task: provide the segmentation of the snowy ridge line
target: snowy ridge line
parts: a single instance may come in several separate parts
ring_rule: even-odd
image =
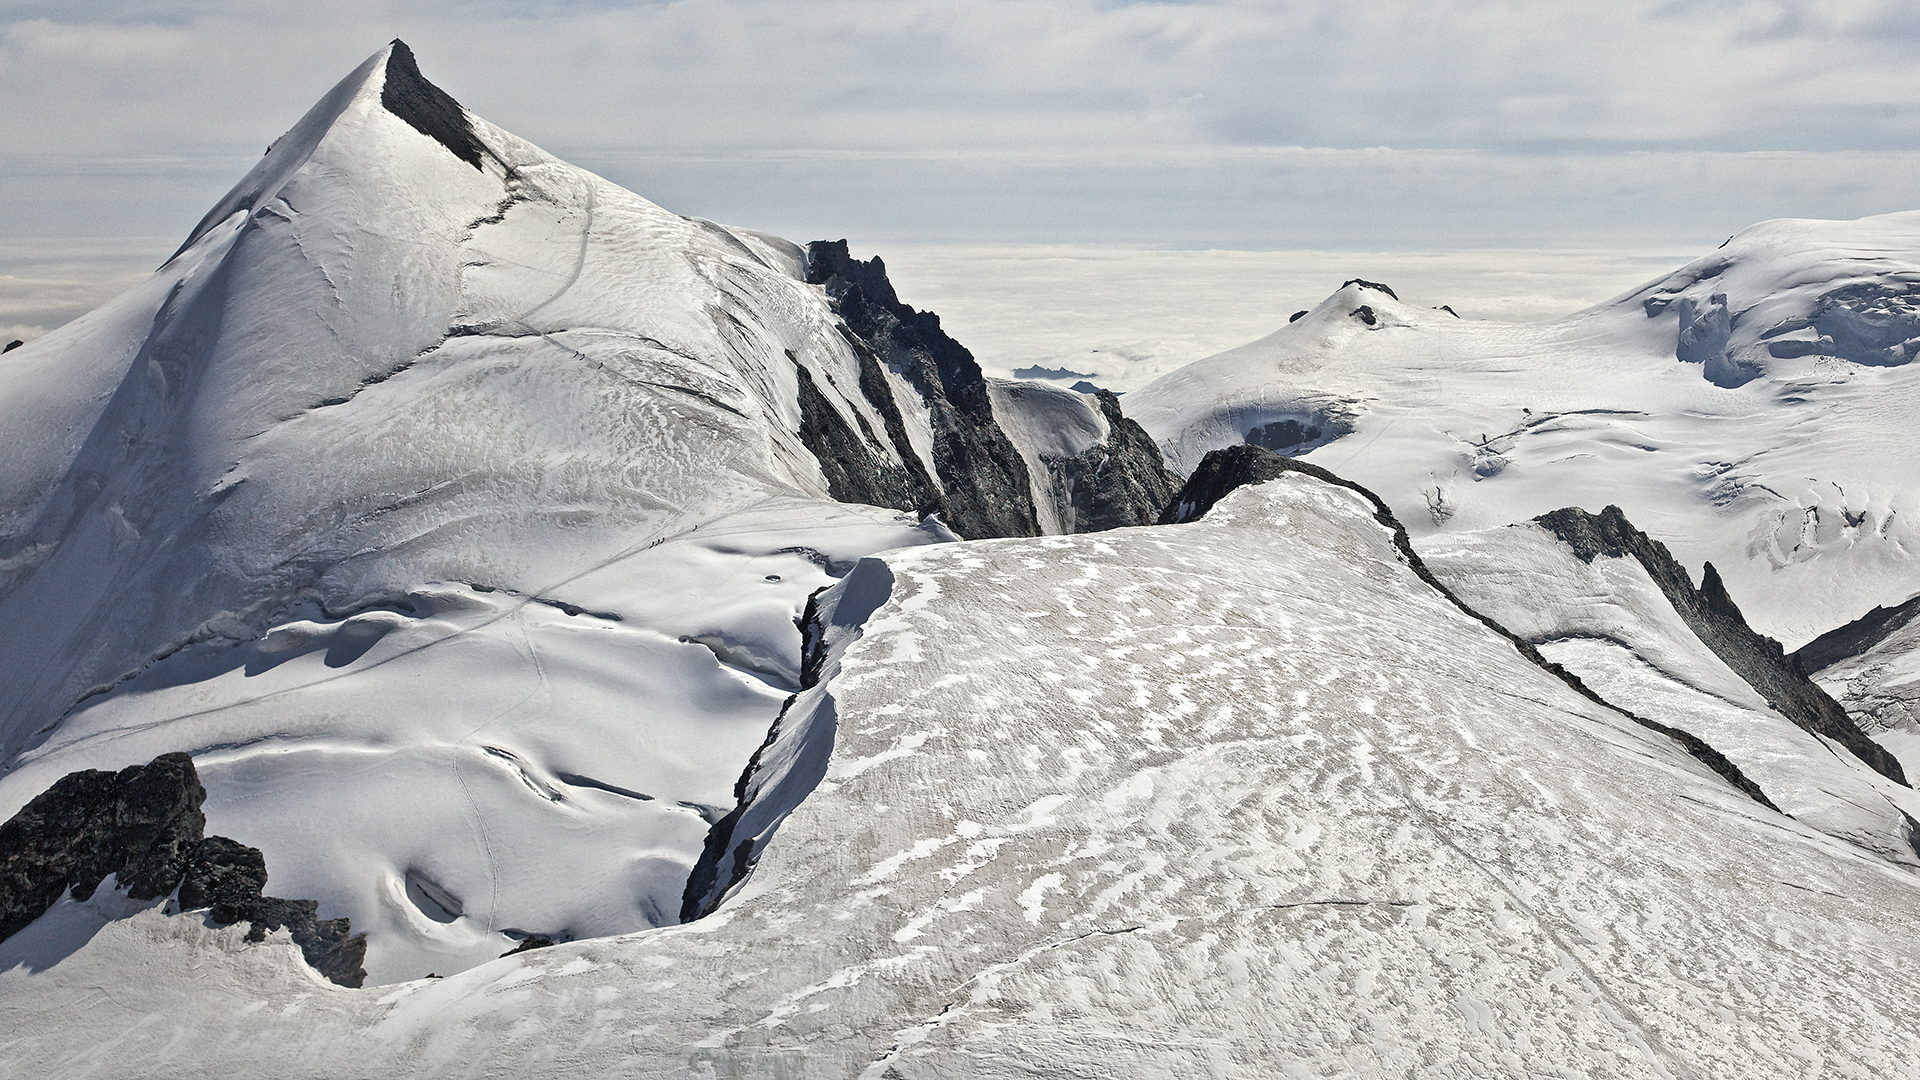
[[[1891,607],[1877,605],[1865,614],[1819,636],[1788,656],[1809,677],[1840,662],[1867,652],[1903,628],[1920,614],[1920,595]]]
[[[1901,786],[1910,786],[1898,759],[1863,733],[1838,703],[1808,677],[1798,663],[1786,657],[1779,643],[1753,631],[1710,560],[1704,564],[1700,586],[1695,587],[1686,569],[1659,543],[1633,525],[1618,506],[1609,505],[1597,516],[1576,507],[1563,508],[1533,519],[1588,563],[1601,554],[1611,557],[1629,556],[1638,561],[1694,636],[1782,715],[1807,732],[1837,742],[1867,766]]]
[[[1321,467],[1256,446],[1242,445],[1209,452],[1160,519],[1163,525],[1197,520],[1233,487],[1263,482],[1288,472],[1297,472],[1362,495],[1374,508],[1376,521],[1391,532],[1393,543],[1410,570],[1452,604],[1509,642],[1524,658],[1595,703],[1672,739],[1686,752],[1750,798],[1777,813],[1785,814],[1733,761],[1699,737],[1615,705],[1587,686],[1577,675],[1542,655],[1536,647],[1492,618],[1471,607],[1433,574],[1412,546],[1408,532],[1384,501],[1365,487]]]
[[[837,706],[826,686],[839,671],[839,659],[862,635],[865,622],[892,595],[894,576],[881,558],[866,557],[838,583],[814,592],[797,622],[802,634],[801,691],[789,697],[735,783],[736,806],[712,826],[684,891],[679,921],[688,924],[713,913],[749,876],[763,850],[787,815],[811,794],[825,776],[837,730]]]

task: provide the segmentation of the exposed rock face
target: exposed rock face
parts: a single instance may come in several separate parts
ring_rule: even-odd
[[[262,852],[224,837],[207,837],[193,851],[179,885],[179,900],[182,911],[207,908],[210,921],[221,926],[243,921],[251,923],[245,940],[261,942],[269,931],[286,928],[309,964],[334,983],[355,988],[364,982],[365,935],[352,935],[349,919],[319,920],[317,901],[284,899],[262,895],[267,876]]]
[[[1538,649],[1491,618],[1472,608],[1433,575],[1413,548],[1407,532],[1382,499],[1364,487],[1323,469],[1249,444],[1210,452],[1158,520],[1163,525],[1196,520],[1233,490],[1244,485],[1261,483],[1289,472],[1301,473],[1359,493],[1375,506],[1375,519],[1394,532],[1394,543],[1412,571],[1455,606],[1511,642],[1524,658],[1551,674],[1583,696],[1673,740],[1690,755],[1758,803],[1778,812],[1778,807],[1734,762],[1697,736],[1650,719],[1608,702],[1571,672],[1546,658]]]
[[[1321,427],[1301,424],[1298,420],[1289,418],[1254,427],[1246,433],[1246,443],[1281,453],[1304,444],[1317,442],[1323,434]]]
[[[1637,558],[1694,634],[1768,701],[1773,708],[1805,730],[1840,743],[1881,774],[1905,785],[1906,779],[1897,759],[1861,732],[1838,703],[1806,677],[1800,666],[1786,656],[1780,643],[1751,630],[1711,563],[1704,564],[1701,585],[1696,590],[1685,568],[1675,561],[1666,547],[1635,528],[1617,506],[1608,506],[1598,516],[1571,506],[1534,519],[1589,563],[1598,555]]]
[[[1906,626],[1920,611],[1920,596],[1891,608],[1877,606],[1863,616],[1817,637],[1789,656],[1789,660],[1810,676],[1838,662],[1864,653]]]
[[[947,524],[964,538],[1035,536],[1040,532],[1024,461],[995,421],[984,376],[971,354],[941,330],[937,314],[917,311],[898,300],[879,257],[863,262],[851,258],[846,241],[816,241],[808,247],[807,282],[826,286],[829,298],[853,335],[864,366],[869,358],[899,374],[922,397],[932,430],[934,467],[945,496],[941,500]],[[862,391],[882,414],[898,411],[883,382],[873,389],[863,376]],[[893,444],[906,448],[904,427]],[[897,502],[880,504],[912,509]]]
[[[358,987],[364,980],[365,935],[352,935],[347,919],[317,920],[317,902],[262,896],[267,876],[262,852],[223,837],[204,837],[204,790],[188,754],[172,752],[116,773],[88,770],[68,774],[0,827],[0,940],[26,927],[71,890],[76,899],[88,899],[109,873],[135,899],[154,899],[178,890],[182,910],[206,909],[209,922],[219,925],[250,921],[247,941],[261,941],[268,931],[286,927],[311,966],[339,985]]]
[[[440,143],[461,160],[479,170],[485,149],[473,130],[465,110],[455,99],[424,78],[409,47],[398,39],[394,39],[387,63],[382,96],[382,106],[417,130]]]
[[[87,899],[109,873],[136,899],[152,899],[170,893],[185,870],[189,854],[203,837],[205,819],[200,807],[206,796],[188,755],[175,753],[113,773],[89,769],[67,775],[0,827],[0,938],[9,937],[36,919],[70,889],[78,899]]]
[[[1166,469],[1156,444],[1139,425],[1122,414],[1116,394],[1100,389],[1096,394],[1109,427],[1108,442],[1089,448],[1068,463],[1074,533],[1095,532],[1122,527],[1152,524],[1180,487],[1179,478]]]
[[[1341,289],[1350,286],[1358,286],[1365,289],[1369,289],[1383,293],[1397,301],[1399,299],[1393,289],[1384,284],[1368,281],[1364,279],[1355,278],[1342,282]]]
[[[802,440],[819,463],[835,500],[923,512],[945,508],[939,493],[907,441],[903,423],[870,352],[856,347],[862,363],[862,388],[871,403],[888,406],[880,411],[888,423],[890,441],[905,464],[896,463],[874,449],[877,442],[872,431],[855,432],[816,385],[807,368],[796,363]],[[877,382],[877,393],[867,390],[870,381]]]
[[[1326,472],[1258,446],[1244,444],[1209,452],[1157,518],[1157,524],[1174,524],[1197,520],[1230,492],[1245,485],[1261,483],[1292,471],[1306,472],[1313,476]]]

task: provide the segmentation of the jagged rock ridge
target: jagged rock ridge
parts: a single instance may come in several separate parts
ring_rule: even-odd
[[[948,525],[965,538],[1037,536],[1040,530],[1032,500],[1030,480],[1018,452],[995,421],[984,375],[970,353],[941,329],[937,314],[918,311],[899,301],[878,256],[864,262],[851,258],[846,241],[816,241],[807,247],[807,280],[809,284],[824,285],[835,309],[855,337],[863,363],[885,364],[905,379],[921,396],[932,431],[934,467],[943,490],[940,499]],[[870,382],[863,374],[862,387],[866,391]]]
[[[249,921],[248,941],[260,942],[270,930],[287,928],[310,965],[337,984],[356,988],[364,981],[365,936],[352,934],[348,919],[317,920],[317,902],[263,896],[267,875],[262,852],[221,836],[204,837],[205,819],[201,806],[207,794],[187,753],[169,753],[116,773],[85,769],[65,776],[0,827],[0,941],[25,928],[69,892],[78,900],[89,899],[108,875],[135,900],[153,900],[178,890],[181,910],[207,909],[208,920],[217,926]]]
[[[1778,807],[1732,760],[1697,736],[1643,716],[1605,700],[1573,673],[1543,656],[1535,646],[1465,602],[1429,570],[1412,545],[1408,533],[1382,499],[1364,487],[1320,467],[1255,446],[1243,445],[1210,452],[1160,517],[1162,525],[1197,520],[1219,501],[1238,487],[1261,483],[1288,473],[1301,473],[1359,493],[1374,506],[1376,520],[1393,532],[1395,545],[1411,570],[1455,606],[1510,642],[1528,661],[1549,672],[1583,696],[1675,741],[1690,755],[1758,803],[1777,811]]]
[[[1891,607],[1876,606],[1865,614],[1812,640],[1790,655],[1789,660],[1809,676],[1839,662],[1865,653],[1909,624],[1920,611],[1920,597],[1915,597]]]
[[[1101,412],[1110,426],[1107,443],[1088,448],[1068,464],[1075,532],[1094,532],[1129,526],[1151,524],[1181,486],[1179,478],[1167,470],[1156,443],[1137,423],[1123,415],[1117,395],[1103,389],[1095,391]]]
[[[1903,784],[1907,782],[1899,760],[1861,732],[1838,704],[1785,655],[1781,644],[1752,630],[1710,562],[1705,564],[1698,589],[1665,546],[1634,527],[1619,507],[1610,505],[1597,515],[1570,506],[1533,519],[1569,546],[1582,561],[1591,562],[1596,556],[1632,557],[1639,561],[1695,635],[1783,715],[1808,732],[1836,741],[1884,776]]]
[[[464,108],[455,99],[422,76],[410,47],[396,37],[391,44],[381,99],[384,108],[417,130],[440,143],[461,160],[479,169],[487,150],[474,131]]]

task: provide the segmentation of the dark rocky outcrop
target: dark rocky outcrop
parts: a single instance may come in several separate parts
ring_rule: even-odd
[[[513,949],[500,954],[502,958],[545,948],[553,947],[555,943],[549,936],[537,934],[530,934],[525,938]]]
[[[1738,766],[1705,741],[1685,731],[1665,725],[1608,702],[1571,672],[1544,657],[1534,646],[1489,617],[1473,609],[1434,576],[1412,546],[1406,530],[1380,498],[1365,487],[1319,467],[1254,446],[1242,445],[1209,452],[1161,516],[1161,525],[1197,520],[1230,492],[1242,486],[1264,482],[1288,473],[1300,473],[1359,493],[1373,505],[1377,522],[1392,531],[1394,544],[1409,569],[1461,611],[1507,640],[1523,657],[1586,698],[1674,741],[1688,754],[1758,803],[1778,812],[1778,808]]]
[[[271,931],[286,928],[308,963],[328,979],[343,986],[358,987],[364,982],[365,935],[353,935],[348,918],[319,920],[317,901],[284,899],[262,895],[267,878],[263,853],[222,836],[207,837],[193,851],[180,882],[178,900],[183,911],[207,908],[209,921],[219,926],[245,921],[250,924],[245,940],[258,943]]]
[[[0,354],[12,351],[24,345],[24,341],[19,339],[15,339],[7,342],[3,347],[0,347]]]
[[[1345,288],[1349,286],[1358,286],[1365,289],[1369,289],[1383,293],[1397,301],[1399,299],[1393,289],[1386,285],[1356,278],[1343,282],[1341,288]]]
[[[32,800],[0,828],[0,940],[32,923],[70,889],[77,899],[88,899],[109,874],[136,899],[153,899],[170,893],[181,878],[192,850],[203,838],[205,819],[200,807],[206,795],[187,754],[169,754],[116,773],[88,769],[70,774]]]
[[[1134,421],[1123,416],[1116,394],[1102,389],[1095,393],[1110,430],[1106,443],[1092,446],[1067,462],[1060,469],[1069,485],[1074,533],[1098,532],[1121,527],[1152,524],[1180,486],[1179,478],[1166,469],[1155,441]]]
[[[944,505],[919,458],[913,454],[896,408],[888,417],[889,434],[904,465],[891,460],[879,448],[880,444],[859,414],[854,414],[862,430],[857,434],[816,385],[808,369],[796,362],[802,442],[817,460],[828,483],[829,493],[835,500],[923,512],[944,509]],[[870,354],[858,349],[864,367],[871,365],[878,377],[877,362]],[[879,392],[887,392],[882,380]],[[892,405],[890,394],[885,400]]]
[[[1290,449],[1319,440],[1323,433],[1321,427],[1302,424],[1296,419],[1284,419],[1249,429],[1244,440],[1249,444],[1282,453]]]
[[[1821,635],[1791,654],[1788,659],[1809,676],[1841,661],[1864,653],[1907,625],[1920,611],[1920,595],[1891,608],[1877,606],[1861,617]]]
[[[172,753],[116,773],[85,769],[62,778],[0,827],[0,940],[25,928],[70,891],[76,899],[87,900],[110,873],[133,899],[152,900],[178,890],[182,910],[206,908],[208,921],[218,926],[249,921],[248,941],[261,941],[268,931],[286,927],[310,965],[337,984],[358,987],[364,980],[365,935],[352,935],[347,919],[317,920],[317,902],[262,896],[267,876],[262,852],[223,837],[204,837],[204,790],[188,754]]]
[[[864,262],[852,259],[845,240],[809,244],[806,281],[822,286],[856,342],[856,352],[900,374],[925,402],[933,432],[933,466],[945,493],[941,501],[947,524],[963,537],[976,538],[1038,535],[1039,528],[1024,460],[994,419],[986,379],[971,354],[941,330],[937,314],[916,311],[898,300],[879,257]],[[863,374],[861,392],[883,414],[898,411],[884,380],[873,386]],[[902,429],[894,444],[904,460],[913,457]]]
[[[465,109],[448,94],[423,78],[410,47],[396,38],[391,44],[381,101],[386,110],[412,127],[443,145],[458,158],[479,170],[487,150],[476,135]]]
[[[1324,471],[1258,446],[1245,444],[1209,452],[1157,518],[1157,524],[1163,525],[1190,522],[1198,519],[1229,493],[1243,486],[1265,482],[1289,472],[1307,472],[1310,476]]]
[[[1685,568],[1675,561],[1666,547],[1635,528],[1617,506],[1607,506],[1598,516],[1571,506],[1534,519],[1588,563],[1600,555],[1636,558],[1695,635],[1778,711],[1801,728],[1841,744],[1875,770],[1903,785],[1907,780],[1897,759],[1859,730],[1840,705],[1811,681],[1777,642],[1752,630],[1710,562],[1705,565],[1700,586],[1696,590]]]

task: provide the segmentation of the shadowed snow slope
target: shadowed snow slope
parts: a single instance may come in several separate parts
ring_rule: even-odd
[[[443,979],[353,992],[302,979],[282,948],[236,953],[233,936],[149,912],[102,925],[107,912],[66,903],[28,932],[69,936],[66,960],[36,969],[0,946],[1,1068],[22,1075],[361,1075],[1082,1076],[1458,1075],[1706,1078],[1811,1074],[1899,1076],[1920,1056],[1920,1010],[1910,992],[1920,894],[1912,875],[1754,803],[1655,733],[1575,693],[1413,575],[1362,496],[1295,473],[1230,495],[1197,524],[897,551],[839,588],[892,579],[888,593],[822,686],[834,707],[810,715],[838,731],[819,786],[789,815],[739,894],[703,922],[516,955]],[[770,768],[813,769],[802,738]]]
[[[529,933],[562,939],[673,922],[709,824],[733,802],[729,788],[799,679],[798,615],[808,596],[875,550],[954,537],[894,512],[835,504],[804,431],[832,422],[853,462],[903,466],[876,401],[918,401],[896,374],[863,368],[822,290],[804,283],[803,251],[788,242],[676,216],[471,116],[424,80],[397,41],[350,75],[271,148],[150,282],[0,362],[0,818],[76,768],[116,769],[172,750],[192,753],[207,785],[209,828],[265,850],[274,890],[317,900],[367,933],[374,982],[452,971],[498,954]]]
[[[1309,313],[1261,340],[1182,368],[1126,396],[1128,412],[1160,442],[1174,470],[1185,473],[1209,450],[1250,440],[1304,458],[1378,491],[1417,536],[1503,526],[1577,502],[1593,512],[1614,503],[1691,568],[1712,560],[1755,628],[1794,647],[1871,609],[1920,593],[1920,501],[1912,418],[1920,408],[1920,313],[1920,211],[1847,222],[1779,220],[1753,226],[1711,255],[1614,302],[1550,325],[1471,322],[1401,303],[1380,287],[1352,281]]]

